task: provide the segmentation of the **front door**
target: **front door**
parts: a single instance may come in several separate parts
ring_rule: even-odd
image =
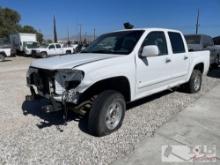
[[[136,91],[137,97],[141,97],[147,94],[146,92],[149,92],[153,90],[156,90],[163,86],[167,84],[167,83],[171,78],[170,72],[172,68],[172,63],[171,56],[168,52],[167,44],[167,40],[163,31],[156,31],[154,32],[150,32],[145,39],[142,46],[153,45],[154,45],[158,46],[159,50],[159,56],[149,57],[145,58],[137,57],[137,75],[136,80],[137,78],[137,84]]]
[[[56,51],[55,46],[56,45],[53,44],[49,45],[48,50],[49,48],[48,52],[48,55],[55,55]]]

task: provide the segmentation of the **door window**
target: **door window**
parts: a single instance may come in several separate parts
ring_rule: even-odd
[[[159,50],[160,54],[159,52],[159,55],[167,55],[168,53],[166,39],[164,33],[165,32],[152,32],[150,33],[149,33],[147,37],[145,39],[143,43],[143,46],[154,45],[158,46]]]
[[[58,49],[62,47],[61,46],[60,44],[56,44],[56,48]]]
[[[170,40],[172,48],[174,54],[179,53],[183,53],[185,52],[185,48],[182,37],[181,37],[180,33],[174,32],[168,32],[168,33]]]
[[[50,49],[55,49],[55,46],[54,45],[50,45],[49,48]]]

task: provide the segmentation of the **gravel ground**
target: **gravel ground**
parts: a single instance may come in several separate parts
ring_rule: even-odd
[[[192,95],[176,91],[167,91],[151,96],[128,105],[129,109],[126,114],[122,128],[118,131],[105,137],[100,138],[94,137],[88,134],[86,128],[86,120],[72,113],[71,112],[67,126],[64,126],[60,113],[46,114],[40,110],[40,105],[45,102],[24,102],[25,95],[30,93],[25,85],[25,79],[26,69],[32,60],[31,58],[17,57],[5,62],[0,64],[0,164],[88,164],[107,164],[126,155],[134,150],[136,144],[147,136],[151,137],[157,129],[183,109],[215,86],[220,83],[220,70],[215,70],[210,73],[210,77],[204,77],[203,86],[201,92]]]

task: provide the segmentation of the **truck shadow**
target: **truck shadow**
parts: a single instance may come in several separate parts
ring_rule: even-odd
[[[5,60],[0,62],[0,63],[9,62],[13,60],[6,59]]]
[[[216,78],[220,78],[220,67],[210,70],[207,76],[209,77]]]
[[[133,103],[128,103],[127,106],[127,110],[129,110],[136,107],[144,104],[148,102],[150,102],[154,100],[159,99],[159,98],[172,93],[175,91],[173,90],[165,90],[167,91],[163,91],[159,93],[151,95],[147,97],[145,97],[136,101],[132,102]]]
[[[56,126],[57,130],[61,132],[65,131],[65,124],[72,121],[78,122],[78,126],[80,130],[88,134],[89,134],[89,131],[87,126],[88,124],[88,112],[87,114],[83,116],[79,114],[75,113],[71,111],[68,112],[68,117],[66,121],[63,118],[63,111],[59,111],[50,113],[47,113],[41,109],[41,107],[48,104],[47,100],[41,99],[43,100],[28,101],[24,101],[22,105],[22,109],[23,115],[30,115],[39,117],[42,121],[35,125],[40,129],[41,129],[52,126]],[[168,90],[167,91],[161,92],[157,94],[152,95],[134,102],[130,103],[127,104],[127,110],[131,110],[131,109],[141,105],[159,98],[172,93],[174,91]]]
[[[41,129],[52,126],[56,126],[57,130],[61,132],[65,131],[64,130],[64,127],[62,130],[61,126],[65,126],[67,122],[74,121],[79,122],[79,128],[83,131],[85,132],[86,130],[87,124],[87,120],[85,120],[86,116],[83,116],[78,114],[71,111],[68,112],[68,117],[65,121],[63,118],[63,111],[59,111],[55,112],[47,113],[41,109],[41,107],[48,104],[48,102],[47,101],[42,99],[43,100],[29,101],[24,101],[22,105],[22,109],[23,115],[30,115],[39,117],[39,118],[43,120],[41,121],[37,124],[35,125],[40,129]]]

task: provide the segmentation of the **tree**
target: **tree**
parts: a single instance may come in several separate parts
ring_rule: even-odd
[[[8,37],[10,33],[12,33],[17,32],[20,27],[19,22],[21,18],[19,13],[17,11],[7,8],[1,8],[0,6],[0,37]]]
[[[22,26],[19,23],[21,18],[20,14],[16,11],[8,8],[1,8],[0,6],[0,38],[8,38],[11,33],[21,32],[30,33],[36,33],[38,42],[42,42],[43,40],[43,34],[39,32],[33,27],[28,25]]]

